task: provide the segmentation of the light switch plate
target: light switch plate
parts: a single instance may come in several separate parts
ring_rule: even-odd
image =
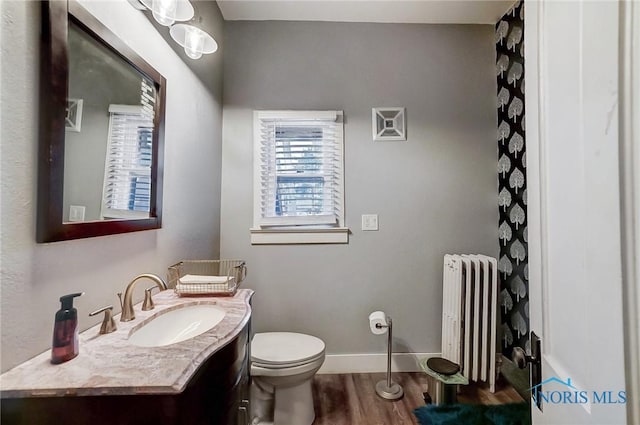
[[[72,222],[79,222],[84,221],[85,217],[85,210],[86,210],[85,206],[70,205],[69,221]]]
[[[362,222],[361,229],[364,231],[377,231],[378,229],[378,215],[376,214],[363,214],[362,217]]]

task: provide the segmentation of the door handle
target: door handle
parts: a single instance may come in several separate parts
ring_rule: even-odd
[[[521,369],[526,368],[527,364],[531,363],[531,369],[530,380],[532,396],[536,394],[534,398],[539,409],[542,411],[541,397],[537,397],[537,393],[542,390],[541,384],[542,380],[542,366],[541,339],[532,331],[530,335],[531,355],[527,355],[523,349],[519,347],[515,347],[512,352],[512,361]]]
[[[526,368],[528,363],[534,363],[538,362],[537,356],[527,355],[521,347],[514,347],[512,353],[511,360],[516,364],[518,368],[522,369]]]

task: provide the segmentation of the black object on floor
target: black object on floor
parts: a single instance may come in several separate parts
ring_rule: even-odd
[[[423,395],[424,402],[428,405],[433,403],[433,402],[432,398],[428,392],[424,392]]]
[[[414,413],[420,425],[456,425],[460,424],[471,425],[531,425],[530,406],[527,402],[516,403],[497,405],[448,404],[444,405],[427,405],[414,410]]]

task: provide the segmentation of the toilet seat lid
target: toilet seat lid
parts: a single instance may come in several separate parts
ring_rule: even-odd
[[[253,361],[263,364],[283,365],[284,364],[299,363],[316,358],[324,353],[325,345],[321,339],[310,335],[286,332],[270,332],[266,333],[258,333],[254,335],[251,346],[251,356]]]

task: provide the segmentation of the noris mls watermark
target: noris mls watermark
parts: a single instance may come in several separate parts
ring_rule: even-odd
[[[568,378],[564,381],[556,377],[551,377],[537,385],[530,388],[531,394],[533,399],[537,404],[539,400],[543,404],[624,404],[628,401],[625,390],[594,390],[590,391],[577,389],[572,383],[571,378]],[[549,391],[548,387],[554,388]]]

